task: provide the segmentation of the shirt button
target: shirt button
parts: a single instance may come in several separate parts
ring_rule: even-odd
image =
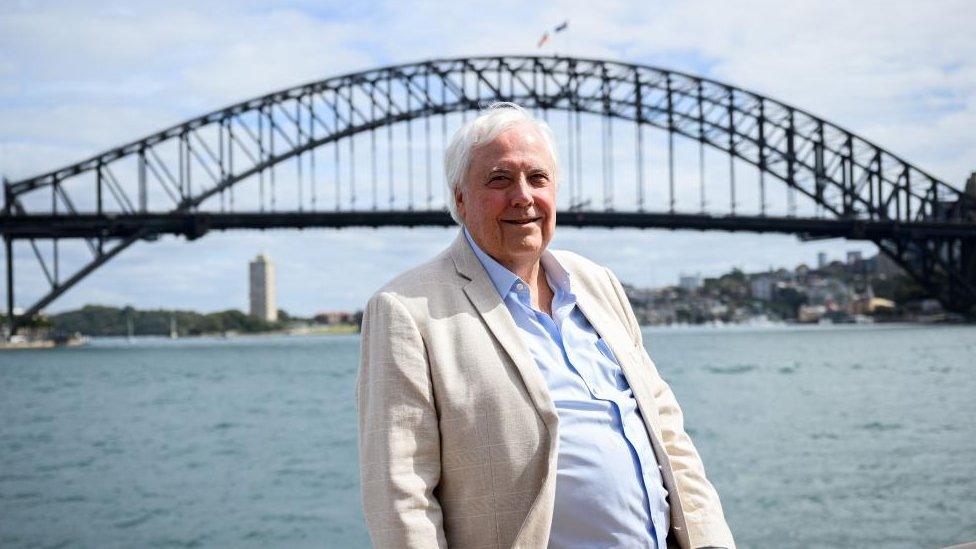
[[[524,289],[524,285],[522,283],[518,283],[516,286],[517,290],[521,291]]]
[[[659,470],[663,470],[664,469],[662,465],[658,465],[658,468]]]

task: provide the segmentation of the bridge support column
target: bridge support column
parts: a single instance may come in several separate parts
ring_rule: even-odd
[[[13,311],[14,302],[13,298],[14,294],[13,287],[13,272],[12,239],[9,235],[4,235],[7,273],[6,281],[7,287],[7,305],[6,340],[13,336],[15,331]],[[4,196],[3,215],[10,216],[13,211],[13,197],[10,190],[10,181],[4,176],[2,179],[4,190]]]
[[[7,335],[7,339],[11,338],[15,333],[16,328],[15,324],[14,309],[13,250],[12,244],[14,240],[9,236],[5,236],[6,271],[7,297]]]
[[[961,263],[962,273],[964,277],[972,286],[976,287],[976,234],[972,237],[963,239],[961,247]],[[966,183],[964,193],[971,205],[976,205],[976,171],[973,171]],[[971,206],[969,209],[970,220],[976,221],[976,206]],[[973,305],[970,312],[976,317],[976,305]]]

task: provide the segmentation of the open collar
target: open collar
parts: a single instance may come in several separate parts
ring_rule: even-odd
[[[503,300],[518,282],[526,283],[518,276],[481,249],[475,241],[466,227],[462,227],[462,234],[476,257],[483,267],[496,290]],[[569,273],[550,250],[545,250],[541,258],[541,264],[551,288],[559,299],[575,301],[572,285],[572,280]]]

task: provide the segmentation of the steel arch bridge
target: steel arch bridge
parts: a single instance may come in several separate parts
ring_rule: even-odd
[[[212,229],[308,227],[452,225],[432,180],[432,150],[442,151],[449,127],[492,101],[513,101],[532,109],[562,130],[561,159],[564,185],[559,215],[560,225],[748,231],[792,233],[804,238],[839,237],[872,241],[952,311],[970,311],[976,304],[976,188],[964,193],[866,139],[794,106],[719,81],[661,68],[602,60],[559,57],[508,56],[440,59],[351,73],[279,91],[228,106],[78,162],[18,182],[5,181],[5,203],[0,225],[6,244],[8,309],[12,332],[67,290],[135,242],[174,233],[194,240]],[[20,315],[14,315],[14,247],[15,241],[27,242],[50,289]],[[729,197],[729,209],[720,214],[707,199],[706,156],[718,153],[723,159],[721,190]],[[59,242],[63,240],[83,243],[89,254],[79,268],[61,277]],[[676,167],[676,151],[683,146],[697,157],[697,186]],[[662,163],[650,162],[648,132],[666,136]],[[593,141],[602,143],[600,162],[584,156],[583,143]],[[776,192],[785,193],[786,213],[771,214]],[[759,211],[743,212],[745,194],[753,194]],[[601,137],[594,139],[586,124],[599,123]],[[602,175],[591,177],[585,168],[600,163]],[[693,208],[677,207],[694,190]],[[743,182],[742,169],[755,173],[755,180]],[[50,241],[50,252],[43,253],[37,241]],[[802,207],[814,209],[812,215],[798,215]],[[622,149],[633,151],[626,161],[621,161]],[[660,178],[649,176],[659,166]]]

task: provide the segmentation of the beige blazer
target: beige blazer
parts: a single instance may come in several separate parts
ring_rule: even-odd
[[[370,298],[363,319],[361,361],[357,384],[360,467],[365,518],[374,545],[379,548],[416,547],[544,547],[548,540],[555,494],[558,416],[544,380],[522,340],[510,314],[461,232],[451,246],[431,261],[397,277]],[[650,437],[669,496],[672,526],[668,545],[688,549],[706,546],[735,547],[716,492],[706,476],[699,456],[684,428],[681,409],[644,348],[638,323],[618,280],[610,270],[570,252],[552,251],[572,276],[580,309],[611,348],[631,386]]]

